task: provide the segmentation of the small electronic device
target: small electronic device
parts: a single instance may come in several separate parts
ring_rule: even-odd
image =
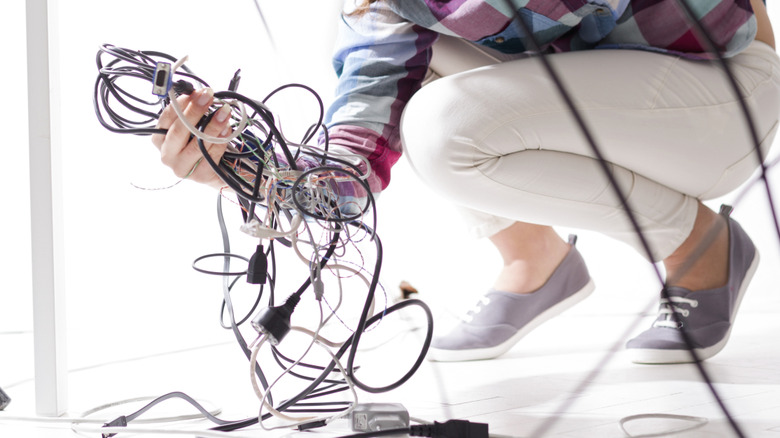
[[[155,68],[153,82],[153,94],[161,97],[165,97],[172,86],[171,64],[166,62],[157,62]]]
[[[407,410],[402,404],[394,403],[368,403],[364,404],[360,404],[352,411],[351,416],[352,430],[358,432],[368,432],[404,428],[408,428],[410,424],[410,417]]]

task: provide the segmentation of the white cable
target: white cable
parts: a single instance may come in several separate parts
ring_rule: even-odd
[[[65,424],[75,423],[104,424],[113,419],[86,418],[89,416],[103,410],[132,403],[143,402],[148,402],[157,399],[158,397],[153,397],[145,396],[108,403],[85,411],[74,417],[53,417],[19,416],[7,415],[3,412],[0,412],[0,421],[38,422],[52,424],[60,423]],[[132,421],[139,424],[172,422],[205,418],[203,414],[199,413],[168,417],[140,418]],[[221,408],[214,407],[208,411],[210,415],[217,416],[222,412]],[[212,403],[206,402],[200,402],[203,405]]]
[[[131,426],[123,427],[100,427],[89,425],[82,423],[74,423],[71,427],[72,431],[84,437],[93,438],[102,434],[133,434],[180,435],[192,437],[196,436],[200,438],[257,438],[257,434],[239,434],[235,432],[223,432],[211,430],[186,430],[138,427]]]
[[[298,365],[308,353],[316,341],[316,337],[322,325],[323,315],[322,307],[320,304],[320,321],[312,341],[298,359],[291,365],[284,370],[268,387],[265,391],[260,390],[255,379],[254,369],[258,353],[263,344],[268,337],[267,336],[253,349],[250,364],[252,386],[255,393],[261,401],[261,406],[259,416],[259,422],[262,427],[262,407],[265,406],[271,414],[281,419],[294,422],[311,420],[316,417],[293,417],[282,413],[273,408],[267,400],[268,394],[270,394],[273,387],[293,368]]]
[[[218,144],[229,143],[243,133],[248,122],[248,118],[245,107],[242,102],[236,101],[225,101],[217,99],[218,102],[238,108],[241,113],[240,123],[228,137],[217,137],[208,135],[193,126],[187,119],[178,103],[176,93],[172,87],[168,92],[170,103],[182,124],[189,130],[191,134],[206,142]],[[175,74],[176,70],[187,60],[188,56],[185,56],[176,62],[172,68],[171,75]]]
[[[353,402],[347,409],[331,416],[316,418],[298,423],[271,428],[267,428],[260,422],[261,426],[266,430],[273,430],[283,428],[294,427],[314,421],[325,421],[326,424],[330,424],[331,422],[349,415],[354,410],[358,403],[358,396],[354,385],[340,361],[333,352],[319,341],[315,340],[317,344],[323,347],[329,354],[344,378],[353,396]]]
[[[646,438],[667,436],[692,430],[704,426],[709,422],[708,418],[691,416],[657,413],[650,413],[648,414],[641,414],[629,416],[622,418],[619,423],[622,430],[628,437],[635,438]],[[660,432],[654,432],[636,435],[629,432],[626,427],[626,423],[644,419],[670,419],[682,421],[692,422],[693,424]]]
[[[316,331],[312,333],[307,329],[295,326],[290,329],[312,336],[312,341],[298,360],[284,370],[280,376],[272,383],[271,383],[266,391],[260,389],[255,378],[254,372],[250,373],[250,378],[254,392],[261,401],[261,407],[258,415],[259,423],[264,430],[273,430],[293,427],[313,421],[319,421],[323,420],[327,423],[350,413],[354,408],[357,403],[357,394],[351,381],[348,377],[345,370],[340,362],[333,352],[321,341],[318,332],[322,326],[323,316],[322,304],[320,302],[320,323],[317,327]],[[280,379],[298,365],[308,353],[314,344],[319,345],[325,349],[334,361],[338,367],[353,395],[354,402],[345,410],[334,415],[318,418],[313,416],[305,417],[294,417],[281,413],[268,403],[267,396]],[[269,428],[264,425],[262,420],[263,412],[264,406],[273,416],[292,423]],[[258,353],[268,337],[264,335],[258,344],[253,348],[250,363],[253,368],[256,362]]]
[[[258,221],[253,219],[248,222],[241,225],[240,230],[248,235],[262,239],[271,239],[285,237],[293,235],[297,232],[302,222],[302,218],[300,214],[293,217],[290,230],[285,231],[283,230],[278,230],[265,226]]]
[[[338,272],[343,269],[350,272],[361,279],[367,287],[370,287],[370,281],[361,273],[364,269],[357,269],[346,265],[329,263],[324,268],[334,273],[339,285],[338,292],[339,301],[336,306],[331,309],[331,313],[322,324],[326,324],[340,307],[343,299],[342,278]],[[291,241],[292,247],[295,253],[302,262],[310,266],[312,262],[303,255],[298,245],[299,239],[297,235],[291,235]],[[372,299],[368,313],[373,316],[376,304],[376,300]],[[314,239],[311,234],[311,230],[307,227],[311,241],[305,242],[314,247]],[[319,254],[315,248],[314,254]],[[334,256],[330,260],[337,260]]]

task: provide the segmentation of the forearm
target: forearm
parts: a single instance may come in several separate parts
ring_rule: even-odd
[[[751,0],[751,4],[757,20],[757,33],[755,39],[765,43],[775,48],[775,41],[772,26],[767,13],[766,7],[761,0]]]

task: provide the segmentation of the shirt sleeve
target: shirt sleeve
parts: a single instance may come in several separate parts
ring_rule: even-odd
[[[619,20],[616,27],[598,47],[603,48],[637,48],[679,54],[687,58],[710,59],[715,56],[709,52],[705,39],[699,38],[693,23],[679,4],[679,0],[631,0],[630,6]],[[730,57],[744,50],[755,39],[757,24],[749,0],[686,0],[695,18],[706,30],[715,44],[717,50],[723,57]]]
[[[401,155],[399,128],[401,113],[414,92],[419,89],[428,69],[432,46],[437,37],[436,33],[411,23],[397,15],[383,2],[376,2],[367,13],[360,15],[343,15],[334,56],[334,65],[338,78],[335,98],[326,115],[326,122],[329,132],[330,144],[367,157],[373,171],[368,181],[372,191],[377,192],[386,187],[390,179],[390,169]]]

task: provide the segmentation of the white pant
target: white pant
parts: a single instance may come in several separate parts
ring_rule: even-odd
[[[518,221],[594,230],[618,239],[640,249],[639,240],[595,156],[538,59],[530,58],[507,60],[505,56],[486,52],[455,39],[444,39],[434,50],[432,68],[440,78],[422,88],[409,102],[402,119],[402,138],[406,155],[421,178],[440,193],[468,209],[467,220],[474,235],[489,236]],[[718,62],[693,61],[669,55],[633,50],[597,50],[549,55],[549,59],[570,92],[650,244],[655,262],[671,254],[690,234],[697,212],[697,199],[710,199],[730,192],[748,179],[758,166],[754,148],[739,105]],[[772,143],[780,111],[780,59],[770,46],[757,42],[729,61],[754,118],[764,154]]]

